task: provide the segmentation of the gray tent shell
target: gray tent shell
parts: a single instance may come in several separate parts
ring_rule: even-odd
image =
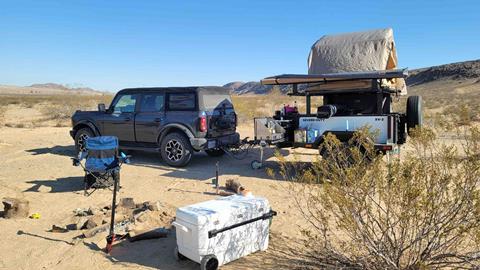
[[[326,35],[320,38],[311,48],[308,60],[308,74],[312,75],[317,74],[370,71],[386,70],[397,69],[397,57],[393,35],[393,30],[390,28],[334,35]],[[394,79],[387,80],[383,83],[389,87],[399,89],[402,95],[407,93],[404,78]]]

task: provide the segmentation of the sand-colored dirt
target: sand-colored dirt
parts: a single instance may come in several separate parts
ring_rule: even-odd
[[[0,269],[192,269],[199,269],[198,265],[190,261],[177,262],[172,254],[176,242],[174,232],[167,238],[129,243],[123,242],[116,246],[111,255],[106,255],[102,250],[105,246],[105,233],[86,239],[75,239],[82,231],[72,231],[65,233],[56,233],[48,232],[52,225],[64,225],[73,222],[73,210],[80,207],[99,206],[107,205],[111,200],[111,190],[100,190],[88,197],[83,196],[83,172],[81,168],[72,166],[71,157],[74,153],[73,142],[68,133],[69,128],[42,127],[30,129],[1,127],[0,132],[0,197],[11,197],[22,198],[30,201],[31,213],[40,213],[41,219],[0,219]],[[255,194],[269,199],[273,209],[280,213],[274,219],[271,230],[275,236],[271,237],[271,246],[284,246],[284,237],[300,238],[299,225],[304,223],[299,213],[295,208],[286,183],[278,179],[271,179],[264,170],[252,170],[249,162],[258,157],[258,151],[252,151],[245,160],[236,160],[229,157],[213,158],[201,153],[196,154],[190,165],[185,168],[177,169],[166,166],[156,154],[137,152],[132,153],[132,164],[123,166],[121,172],[122,187],[119,197],[132,197],[138,202],[158,200],[177,207],[215,198],[214,190],[211,185],[211,180],[215,174],[215,162],[220,161],[221,184],[231,177],[237,179]],[[266,262],[275,265],[272,247],[269,251],[252,255],[224,266],[222,269],[259,269],[266,268]],[[269,149],[266,153],[268,160],[265,166],[279,170],[272,157],[273,150]],[[243,136],[250,135],[251,127],[244,127],[240,130]],[[283,154],[288,156],[290,150],[284,150]]]

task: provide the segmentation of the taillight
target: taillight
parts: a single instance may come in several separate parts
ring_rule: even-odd
[[[207,130],[207,122],[206,115],[204,112],[200,114],[199,121],[199,131],[202,132],[206,132]]]
[[[384,145],[382,148],[382,150],[387,151],[391,151],[393,149],[392,145]]]

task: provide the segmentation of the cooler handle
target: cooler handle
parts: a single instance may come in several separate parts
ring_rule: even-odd
[[[175,221],[171,223],[173,224],[172,225],[176,227],[178,229],[180,229],[185,232],[188,232],[189,229],[185,226],[180,224]]]

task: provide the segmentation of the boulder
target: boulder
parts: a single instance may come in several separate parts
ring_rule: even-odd
[[[131,198],[127,197],[129,198],[124,198],[120,199],[119,206],[125,208],[134,209],[136,206],[133,198]]]
[[[150,201],[146,203],[147,208],[151,211],[159,211],[162,207],[163,206],[161,202],[159,201]]]
[[[27,200],[11,198],[3,198],[2,202],[4,206],[4,212],[3,214],[4,218],[25,218],[29,216],[29,203]]]

